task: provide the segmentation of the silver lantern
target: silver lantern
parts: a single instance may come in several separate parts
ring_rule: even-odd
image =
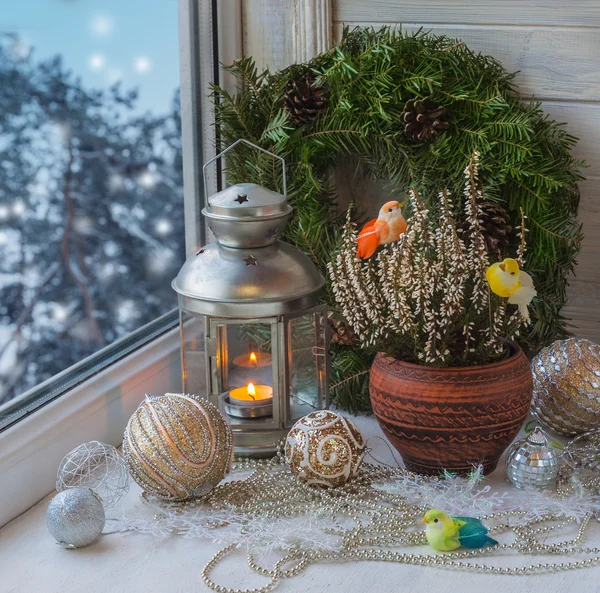
[[[279,443],[296,421],[310,412],[328,407],[329,337],[326,306],[318,304],[325,281],[311,260],[296,248],[279,240],[292,210],[287,202],[285,163],[282,159],[244,140],[239,140],[205,164],[204,168],[241,142],[282,161],[284,195],[252,183],[236,184],[207,198],[207,204],[202,212],[216,238],[187,259],[172,285],[178,296],[182,342],[183,388],[185,392],[205,395],[221,410],[232,426],[237,455],[266,456],[274,453]]]

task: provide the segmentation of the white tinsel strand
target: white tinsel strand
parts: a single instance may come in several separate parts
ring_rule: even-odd
[[[332,490],[313,489],[296,481],[285,467],[272,463],[256,470],[250,477],[246,472],[234,470],[231,484],[220,487],[204,502],[198,501],[186,504],[174,504],[152,499],[141,505],[130,515],[124,515],[116,521],[119,531],[136,531],[157,536],[180,535],[184,537],[208,539],[222,545],[243,545],[254,554],[269,555],[294,550],[333,551],[341,549],[345,538],[352,534],[358,518],[367,532],[376,537],[393,517],[404,525],[405,534],[387,543],[393,546],[408,541],[423,513],[430,508],[439,508],[455,516],[481,516],[493,513],[519,512],[511,521],[512,527],[542,518],[546,514],[579,522],[598,506],[599,498],[581,491],[567,498],[559,498],[547,492],[511,489],[506,492],[495,492],[485,480],[481,467],[475,468],[467,479],[446,473],[441,479],[415,475],[398,468],[381,468],[366,466],[356,479],[344,487]],[[401,509],[414,509],[407,513]]]

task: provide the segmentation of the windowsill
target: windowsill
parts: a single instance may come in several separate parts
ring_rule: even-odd
[[[178,329],[173,329],[74,388],[0,434],[0,527],[34,505],[54,489],[58,465],[65,453],[82,443],[93,439],[119,446],[128,419],[147,393],[158,394],[181,389],[180,338]]]
[[[185,537],[157,537],[136,533],[116,533],[104,536],[96,543],[86,548],[70,551],[55,543],[46,528],[45,515],[50,496],[0,530],[0,546],[2,562],[1,589],[3,593],[78,593],[84,590],[88,593],[124,592],[131,593],[150,593],[208,591],[199,577],[203,567],[222,546],[207,539],[193,539]],[[282,593],[353,592],[375,591],[386,593],[407,589],[415,593],[427,593],[436,589],[450,592],[477,593],[502,587],[511,593],[542,590],[546,593],[560,593],[566,591],[597,591],[598,568],[525,576],[491,575],[430,567],[369,562],[334,563],[317,563],[295,577],[283,580],[276,589]],[[240,549],[218,565],[211,575],[218,584],[236,589],[248,589],[265,586],[267,579],[248,569],[244,550]],[[488,557],[482,559],[484,563],[505,566],[519,566],[541,562],[558,562],[571,560],[563,557],[504,555],[500,552],[492,563]],[[368,441],[374,457],[386,463],[394,464],[386,442],[376,438]],[[382,436],[374,417],[362,417],[356,422],[365,436]],[[133,483],[123,505],[126,517],[133,508],[141,505],[138,486]],[[487,482],[493,491],[502,491],[506,486],[502,462]],[[595,524],[590,526],[587,545],[596,546],[600,541],[600,531]],[[561,533],[561,539],[569,539],[577,531],[575,526]],[[409,553],[431,553],[431,548],[407,549]],[[120,516],[122,509],[109,510],[108,516]],[[112,531],[116,528],[107,521],[106,532]],[[513,536],[502,534],[503,541],[507,541]]]

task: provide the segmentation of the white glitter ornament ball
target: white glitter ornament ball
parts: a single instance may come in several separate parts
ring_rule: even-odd
[[[307,414],[293,426],[286,439],[285,450],[286,460],[293,474],[301,481],[311,486],[334,488],[344,484],[358,474],[365,452],[365,443],[362,435],[352,421],[335,412],[324,410]]]
[[[72,488],[91,488],[101,499],[105,509],[112,507],[123,499],[129,490],[129,475],[127,463],[115,447],[96,441],[90,441],[75,448],[64,457],[58,469],[56,487],[59,492]]]
[[[46,521],[50,533],[60,544],[70,549],[84,547],[96,541],[100,536],[105,525],[105,512],[102,503],[97,495],[92,490],[85,488],[72,488],[59,493],[51,500],[47,510]]]
[[[233,434],[230,426],[216,407],[205,399],[194,395],[178,394],[167,394],[158,397],[146,398],[129,420],[124,436],[123,453],[128,462],[132,478],[148,493],[166,500],[179,501],[202,497],[210,492],[230,471],[233,458]]]

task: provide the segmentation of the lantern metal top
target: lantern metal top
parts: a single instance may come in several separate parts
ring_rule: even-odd
[[[318,304],[320,291],[326,282],[310,258],[291,245],[278,240],[292,211],[286,200],[285,163],[282,158],[244,140],[239,140],[206,164],[220,157],[241,142],[281,160],[283,167],[284,195],[252,183],[239,183],[207,198],[207,207],[202,211],[217,239],[217,243],[210,243],[188,258],[171,286],[179,295],[180,308],[189,312],[220,317],[250,318],[299,313]]]
[[[263,247],[274,243],[282,234],[292,210],[283,195],[252,183],[241,183],[230,187],[209,198],[210,206],[201,211],[220,244],[233,248],[250,248]]]
[[[207,198],[207,205],[202,212],[219,243],[228,247],[239,248],[253,248],[266,246],[274,243],[282,234],[286,223],[293,210],[286,202],[287,189],[285,159],[241,138],[203,165],[205,194]],[[225,189],[212,196],[208,196],[205,168],[214,161],[222,157],[240,143],[246,144],[254,149],[269,155],[281,162],[284,191],[283,195],[253,183],[240,183]]]
[[[210,217],[222,217],[235,218],[280,216],[291,212],[291,208],[287,203],[285,196],[253,183],[240,183],[225,189],[210,197],[210,206],[203,209],[203,215]]]
[[[315,265],[306,255],[287,243],[279,241],[272,245],[256,249],[244,249],[230,248],[217,243],[208,244],[188,259],[171,285],[179,295],[181,308],[194,313],[226,317],[262,317],[296,313],[318,304],[320,291],[325,282]]]

